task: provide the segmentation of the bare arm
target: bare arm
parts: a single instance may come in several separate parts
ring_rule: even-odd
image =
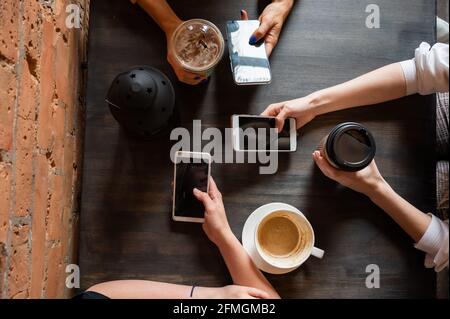
[[[325,175],[343,185],[368,196],[374,203],[385,211],[416,243],[420,240],[426,231],[431,221],[431,217],[416,208],[396,193],[384,179],[381,175],[374,161],[368,166],[362,170],[355,172],[349,172],[338,170],[331,166],[318,150],[313,153],[313,158],[321,170]]]
[[[385,211],[416,243],[421,239],[428,227],[431,221],[431,217],[416,208],[399,195],[385,182],[372,190],[367,194],[375,204]]]
[[[142,280],[119,280],[101,283],[93,286],[86,291],[96,292],[112,299],[183,299],[190,298],[192,293],[192,298],[199,299],[209,299],[213,298],[224,299],[231,298],[236,299],[245,298],[243,299],[254,298],[269,298],[267,293],[258,289],[250,287],[233,286],[217,287],[194,287],[190,286],[159,282]]]
[[[165,0],[137,0],[137,2],[154,20],[161,28],[166,34],[172,33],[181,22],[181,21],[169,5]]]
[[[396,99],[406,95],[406,83],[400,63],[395,63],[383,67],[363,75],[347,82],[313,93],[309,97],[317,115],[353,107],[377,104],[383,102]]]
[[[178,79],[182,82],[193,85],[208,81],[205,76],[194,73],[184,70],[182,66],[177,62],[172,49],[172,42],[171,40],[174,33],[177,28],[182,22],[165,0],[131,0],[140,5],[153,19],[160,27],[165,32],[167,44],[167,59],[174,71]]]
[[[406,95],[406,81],[400,63],[395,63],[383,67],[341,84],[315,92],[305,97],[283,102],[272,104],[263,112],[263,115],[273,116],[277,116],[277,127],[281,130],[284,120],[289,117],[293,117],[297,119],[297,128],[300,128],[317,116],[326,113],[359,106],[371,105],[399,98]]]
[[[232,232],[227,221],[225,210],[223,205],[222,196],[212,178],[210,178],[210,188],[209,193],[205,193],[198,190],[194,190],[194,195],[205,205],[205,222],[203,226],[205,232],[211,241],[215,243],[219,249],[224,259],[233,280],[234,284],[257,288],[262,290],[268,293],[270,298],[280,298],[277,292],[254,264],[241,244]]]
[[[267,292],[270,296],[270,298],[281,298],[276,291],[261,272],[255,265],[237,238],[231,233],[224,241],[217,244],[220,251],[235,284],[257,288]]]

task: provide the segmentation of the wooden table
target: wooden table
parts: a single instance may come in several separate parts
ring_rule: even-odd
[[[104,101],[110,83],[116,74],[136,65],[146,64],[160,69],[173,80],[180,109],[181,125],[190,128],[194,119],[201,119],[203,127],[227,128],[231,114],[259,114],[269,103],[295,98],[349,79],[386,64],[410,58],[421,41],[434,42],[435,3],[428,0],[380,0],[381,29],[369,29],[365,27],[367,1],[347,0],[298,0],[284,28],[281,39],[271,58],[273,81],[269,86],[240,87],[233,84],[227,52],[208,85],[192,87],[178,83],[165,57],[165,36],[143,11],[124,0],[110,1],[93,0],[91,13],[88,90],[79,259],[82,278],[82,288],[107,280],[132,278],[211,286],[230,284],[230,277],[218,251],[208,240],[198,224],[171,222],[173,165],[168,155],[172,143],[167,136],[154,141],[138,141],[127,136],[112,117]],[[279,172],[274,175],[259,175],[256,164],[215,164],[211,170],[223,195],[229,220],[234,233],[240,238],[243,225],[249,214],[259,206],[275,201],[288,203],[298,208],[308,217],[316,232],[316,245],[326,251],[323,261],[311,258],[298,270],[286,275],[267,277],[282,296],[286,298],[403,298],[434,297],[435,273],[423,267],[424,254],[414,249],[411,239],[382,211],[363,196],[339,186],[322,175],[314,165],[310,156],[320,139],[336,124],[349,120],[364,123],[373,133],[378,144],[377,160],[380,170],[395,190],[424,212],[432,212],[435,205],[434,145],[435,135],[435,97],[412,96],[394,102],[321,116],[300,130],[298,152],[280,155]],[[224,33],[226,20],[239,17],[242,1],[169,1],[182,19],[201,17],[214,22]],[[381,288],[368,290],[365,285],[367,264],[378,264],[381,272]],[[245,7],[253,19],[264,6],[264,1],[246,1]]]

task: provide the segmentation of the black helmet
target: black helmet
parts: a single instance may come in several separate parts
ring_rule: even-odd
[[[173,86],[167,76],[157,69],[147,66],[138,66],[116,76],[109,89],[106,100],[113,116],[125,129],[142,137],[149,137],[161,131],[169,125],[173,119],[175,104],[175,95]]]

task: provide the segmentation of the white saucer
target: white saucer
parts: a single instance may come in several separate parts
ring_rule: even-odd
[[[303,216],[303,214],[296,208],[290,205],[282,203],[269,203],[258,208],[249,216],[244,225],[242,235],[242,243],[244,248],[247,252],[257,267],[261,270],[267,273],[274,274],[284,274],[292,271],[299,267],[297,267],[286,269],[281,269],[273,266],[269,264],[260,257],[256,249],[255,242],[255,234],[256,228],[260,221],[268,214],[275,211],[284,210],[295,212]]]

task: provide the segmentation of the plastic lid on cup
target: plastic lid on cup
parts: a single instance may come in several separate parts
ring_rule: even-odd
[[[360,124],[352,122],[346,122],[335,127],[330,133],[327,141],[326,150],[330,157],[341,169],[349,171],[357,171],[362,169],[370,164],[374,157],[376,152],[376,146],[375,141],[370,131]]]
[[[224,49],[224,39],[219,29],[212,23],[206,20],[200,19],[192,19],[182,23],[175,31],[172,38],[172,48],[174,55],[177,60],[186,70],[195,72],[204,71],[212,68],[219,62],[223,55]]]

